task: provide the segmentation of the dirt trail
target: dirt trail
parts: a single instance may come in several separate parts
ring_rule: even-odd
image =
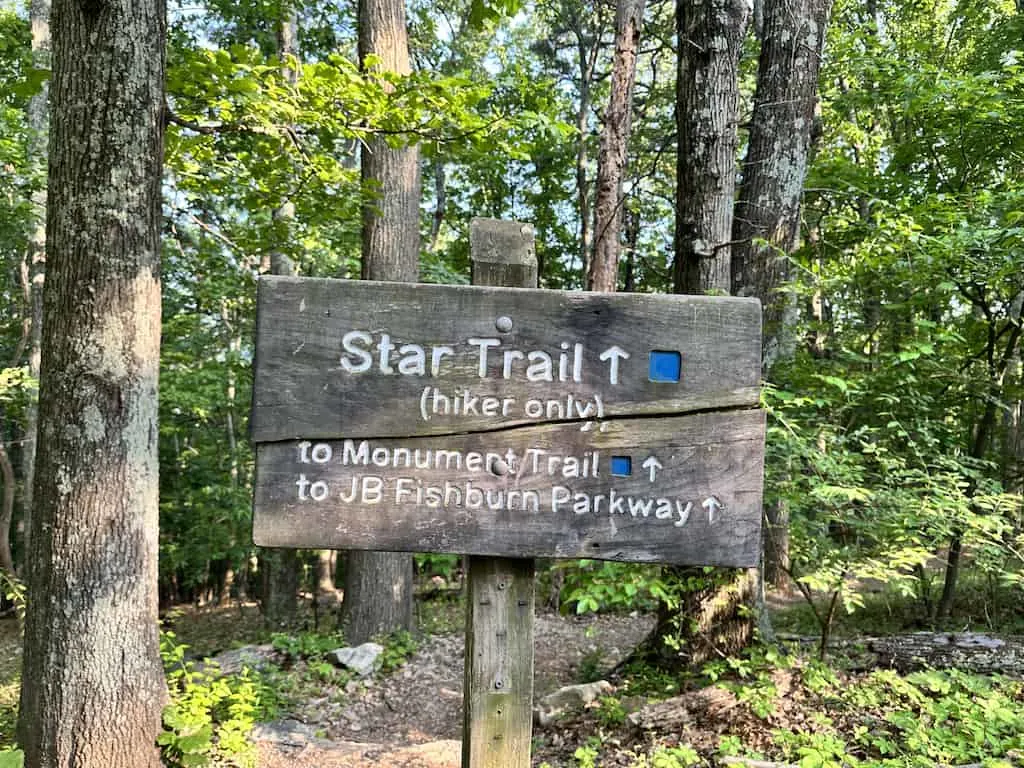
[[[259,740],[260,768],[459,768],[460,753],[464,639],[461,634],[426,636],[407,664],[387,677],[353,687],[342,703],[320,698],[305,702],[292,713],[304,733],[317,735],[311,738],[301,737],[275,742]],[[608,616],[578,618],[544,614],[535,620],[535,698],[612,668],[650,632],[652,621],[646,617]]]

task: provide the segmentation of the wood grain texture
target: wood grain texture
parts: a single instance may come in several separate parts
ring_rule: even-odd
[[[764,413],[756,409],[660,418],[616,419],[583,431],[580,424],[556,424],[441,437],[310,442],[291,441],[257,445],[254,535],[258,545],[269,546],[380,549],[526,557],[589,558],[686,564],[750,566],[757,562],[760,534],[764,431]],[[631,475],[618,477],[611,474],[612,455],[631,459]],[[721,506],[710,518],[704,502],[714,497]],[[652,455],[662,467],[643,466]]]
[[[534,571],[534,560],[467,556],[464,560],[467,576],[466,652],[465,657],[463,752],[462,768],[530,768],[532,723]],[[538,271],[532,226],[519,222],[477,218],[470,223],[472,281],[478,285],[536,288]],[[508,473],[510,467],[491,456],[488,471]]]
[[[488,558],[470,558],[468,575],[463,744],[463,768],[522,768],[530,765],[532,722],[533,662],[534,562],[528,559]]]
[[[759,393],[760,361],[760,305],[755,299],[631,294],[590,294],[545,290],[423,285],[264,276],[260,279],[252,436],[256,442],[347,437],[397,437],[459,433],[559,420],[592,420],[595,415],[531,418],[524,413],[527,400],[590,402],[603,418],[757,405]],[[500,415],[443,413],[443,400],[424,420],[419,401],[428,386],[449,399],[463,395],[514,399]],[[648,355],[651,350],[679,352],[683,374],[678,384],[648,380]],[[372,357],[369,371],[346,372],[341,361],[362,362],[343,345],[344,336],[354,329],[367,335],[358,347]],[[399,375],[400,348],[414,344],[424,347],[424,375]],[[552,359],[552,380],[527,381],[530,351],[546,353]],[[479,377],[480,346],[468,342],[472,339],[496,339],[500,344],[487,350],[486,378]],[[395,347],[387,364],[396,373],[382,374],[379,346],[385,333]],[[618,384],[610,383],[612,358],[599,357],[614,347],[630,355],[619,360]],[[512,358],[509,378],[504,378],[504,351],[517,349],[525,358]],[[431,352],[434,347],[450,347],[438,361],[437,375],[433,375]],[[572,381],[577,343],[582,346],[578,381]],[[567,355],[567,381],[559,381],[562,351]],[[498,331],[498,318],[511,319],[511,331]]]

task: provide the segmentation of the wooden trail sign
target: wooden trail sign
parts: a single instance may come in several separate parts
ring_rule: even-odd
[[[750,566],[757,563],[760,545],[764,418],[757,406],[760,369],[760,305],[753,299],[681,296],[571,293],[562,291],[265,277],[260,280],[252,436],[258,447],[253,539],[261,546],[445,552],[516,557],[578,557],[687,564]]]

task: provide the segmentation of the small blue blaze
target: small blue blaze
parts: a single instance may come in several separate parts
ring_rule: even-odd
[[[649,380],[653,382],[671,382],[678,383],[681,378],[681,354],[677,351],[663,351],[655,350],[650,352],[649,359]]]
[[[627,456],[613,456],[611,458],[611,474],[614,476],[630,476],[632,473],[632,464],[631,457]]]

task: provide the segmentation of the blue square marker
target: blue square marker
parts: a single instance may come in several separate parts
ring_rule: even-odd
[[[653,382],[668,382],[679,383],[681,376],[681,354],[677,351],[666,351],[652,350],[649,355],[649,380]]]
[[[630,476],[632,472],[632,466],[631,457],[627,456],[613,456],[611,458],[611,474],[614,476]]]

